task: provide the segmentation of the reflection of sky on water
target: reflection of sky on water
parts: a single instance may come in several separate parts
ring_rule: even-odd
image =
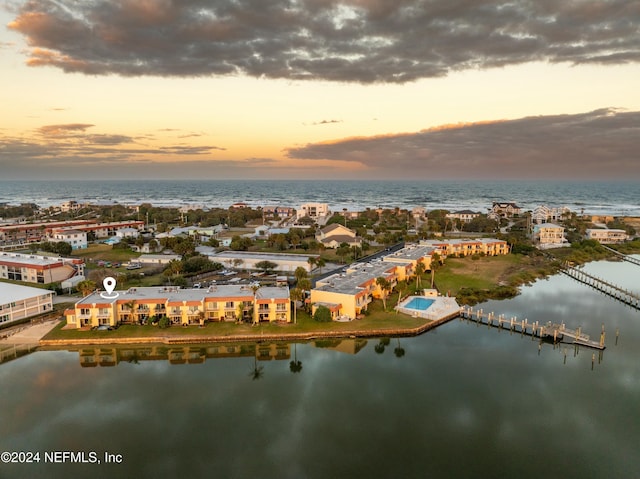
[[[0,366],[0,421],[2,450],[93,450],[124,454],[125,462],[122,466],[56,465],[8,466],[1,477],[176,477],[431,477],[539,477],[543,468],[563,477],[632,477],[640,468],[635,448],[640,440],[638,401],[640,392],[640,314],[561,275],[524,289],[521,295],[509,301],[491,301],[482,308],[533,320],[563,321],[570,327],[580,326],[596,339],[604,321],[608,334],[603,361],[591,370],[591,350],[580,349],[576,358],[573,346],[545,344],[539,353],[537,340],[457,320],[419,337],[399,339],[406,353],[401,359],[393,355],[398,342],[393,338],[382,355],[375,352],[373,339],[355,356],[302,344],[295,346],[304,370],[296,375],[289,372],[289,360],[259,362],[264,374],[260,380],[251,380],[254,358],[210,359],[199,365],[171,365],[165,361],[122,363],[115,367],[81,368],[75,352],[40,352]],[[621,330],[619,345],[614,347],[614,328]]]

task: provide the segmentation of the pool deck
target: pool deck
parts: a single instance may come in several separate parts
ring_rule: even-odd
[[[416,296],[409,296],[401,301],[401,303],[395,308],[400,312],[409,316],[422,318],[434,321],[440,321],[444,319],[450,319],[459,315],[461,310],[454,297],[436,296],[438,297]],[[405,307],[413,298],[421,298],[427,300],[433,300],[433,303],[425,310],[421,310]]]

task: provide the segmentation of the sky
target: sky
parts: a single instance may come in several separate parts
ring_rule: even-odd
[[[625,0],[522,1],[457,0],[0,0],[0,179],[452,179],[640,179],[640,2]]]

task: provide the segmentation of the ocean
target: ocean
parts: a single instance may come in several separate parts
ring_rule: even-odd
[[[540,205],[565,206],[578,213],[623,216],[640,216],[640,186],[637,182],[500,180],[456,181],[404,181],[252,180],[129,180],[10,181],[0,180],[0,203],[19,204],[24,202],[35,203],[42,207],[57,205],[68,200],[96,203],[117,203],[129,205],[148,203],[158,206],[228,207],[234,203],[242,201],[254,207],[273,205],[299,207],[301,203],[314,202],[328,203],[333,211],[352,210],[363,210],[367,208],[403,208],[424,207],[430,210],[440,208],[451,210],[469,209],[485,213],[494,201],[513,201],[526,210],[531,210]]]

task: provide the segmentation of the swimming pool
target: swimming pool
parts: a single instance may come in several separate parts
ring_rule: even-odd
[[[435,301],[432,299],[428,299],[421,297],[413,297],[409,302],[403,305],[404,308],[423,311],[427,310]]]

